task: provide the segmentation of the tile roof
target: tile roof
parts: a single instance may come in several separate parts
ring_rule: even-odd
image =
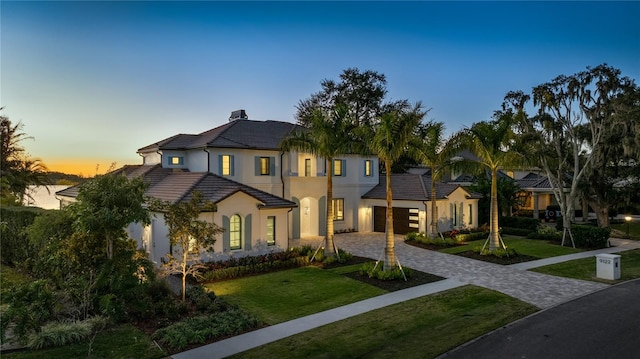
[[[127,165],[111,173],[124,174],[129,178],[136,177],[142,177],[143,181],[149,185],[146,195],[162,200],[174,203],[181,201],[188,201],[194,189],[203,193],[206,200],[217,203],[237,192],[242,192],[255,198],[263,208],[291,208],[296,207],[295,203],[274,195],[211,173],[199,172],[179,171],[163,168],[159,165]],[[56,192],[57,195],[76,198],[78,192],[78,185]]]
[[[187,135],[183,134],[177,135],[171,137],[153,144],[140,148],[137,152],[149,152],[168,149],[190,149],[207,147],[230,148],[238,148],[272,150],[278,150],[282,139],[296,129],[301,127],[293,123],[277,121],[257,121],[242,119],[229,122],[223,125],[196,135]]]
[[[534,173],[529,173],[521,179],[516,181],[518,185],[519,185],[521,189],[550,189],[552,188],[548,178],[546,176],[542,176]]]
[[[394,200],[404,200],[427,201],[431,200],[431,178],[430,174],[425,174],[421,175],[404,173],[405,174],[391,174],[392,195]],[[362,196],[362,198],[381,199],[386,199],[386,176],[381,175],[379,184]],[[436,199],[445,199],[458,188],[462,188],[459,184],[436,182]],[[463,188],[463,189],[469,193],[469,198],[482,198],[481,194],[469,191]]]

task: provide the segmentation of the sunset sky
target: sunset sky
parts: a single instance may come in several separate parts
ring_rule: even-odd
[[[351,67],[385,73],[388,81],[389,99],[419,101],[431,110],[427,118],[444,122],[451,133],[478,121],[489,119],[509,90],[528,90],[561,74],[568,75],[605,62],[638,81],[640,72],[640,2],[303,2],[0,2],[0,105],[5,107],[1,114],[24,124],[24,131],[35,139],[23,142],[30,155],[41,158],[50,169],[87,175],[104,172],[113,161],[118,165],[142,163],[135,150],[178,133],[198,133],[225,123],[233,110],[245,109],[251,119],[294,121],[295,105],[319,89],[322,78],[337,79],[342,70]]]

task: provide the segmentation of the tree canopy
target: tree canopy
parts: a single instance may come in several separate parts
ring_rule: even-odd
[[[20,122],[14,125],[6,116],[0,116],[0,196],[2,205],[22,205],[25,196],[29,196],[27,189],[29,185],[44,185],[49,184],[49,180],[47,176],[47,168],[43,162],[39,159],[30,157],[22,146],[22,141],[33,138],[23,132],[24,125]]]
[[[141,179],[137,178],[130,179],[121,174],[110,173],[104,175],[100,175],[81,184],[76,202],[70,205],[70,209],[74,214],[75,220],[74,224],[78,232],[96,237],[105,244],[106,255],[107,259],[112,259],[114,252],[114,242],[126,239],[125,228],[132,223],[150,224],[149,212],[145,206],[145,193],[147,186]]]

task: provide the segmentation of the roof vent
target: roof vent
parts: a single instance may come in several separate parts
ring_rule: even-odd
[[[240,109],[242,110],[238,110],[232,111],[231,115],[229,118],[229,122],[237,120],[244,120],[248,119],[248,117],[244,109]]]

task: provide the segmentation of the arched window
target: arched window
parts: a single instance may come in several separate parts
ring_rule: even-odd
[[[234,250],[241,249],[242,228],[241,223],[241,217],[237,214],[230,217],[230,226],[229,230],[230,240],[230,249]]]

